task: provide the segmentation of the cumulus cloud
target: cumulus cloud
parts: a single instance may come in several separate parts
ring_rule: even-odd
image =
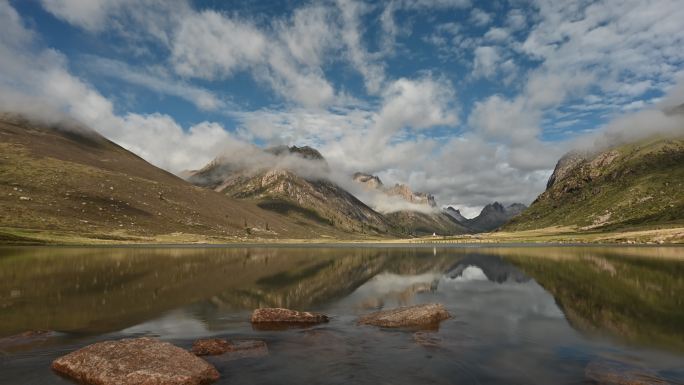
[[[491,15],[481,9],[475,8],[471,11],[470,17],[470,21],[474,24],[478,26],[485,26],[489,24],[492,20],[492,19]]]
[[[483,77],[490,78],[496,75],[499,62],[502,59],[496,47],[488,46],[482,46],[476,48],[474,52],[473,67],[472,75],[475,77]]]
[[[249,71],[257,81],[269,86],[284,98],[308,107],[324,106],[333,102],[337,95],[333,87],[325,77],[321,68],[326,52],[338,46],[334,28],[330,28],[334,21],[330,9],[319,6],[310,6],[296,10],[291,19],[274,21],[273,31],[264,31],[248,21],[238,19],[210,10],[191,12],[183,19],[172,43],[172,62],[177,73],[184,76],[212,80],[231,78],[238,71]]]
[[[393,82],[384,93],[384,103],[375,121],[375,131],[394,133],[405,126],[414,129],[423,129],[439,125],[452,125],[457,123],[458,118],[454,111],[449,109],[449,103],[453,102],[455,96],[454,91],[449,85],[430,78],[414,80],[402,78]]]
[[[485,39],[491,41],[500,43],[508,39],[510,35],[509,31],[503,28],[497,27],[489,29],[485,35]]]
[[[173,42],[171,59],[177,72],[181,75],[204,78],[210,80],[229,76],[236,70],[243,69],[263,60],[267,46],[267,38],[254,26],[247,22],[233,20],[215,11],[207,10],[201,12],[188,14],[181,23]]]
[[[527,18],[525,14],[522,10],[518,9],[511,9],[508,13],[506,17],[506,24],[509,29],[513,31],[518,31],[526,27],[527,22]]]

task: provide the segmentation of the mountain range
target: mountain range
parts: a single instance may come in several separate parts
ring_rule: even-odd
[[[405,234],[418,235],[450,235],[463,234],[473,232],[438,208],[436,201],[432,194],[421,192],[413,192],[408,185],[397,183],[389,187],[384,184],[378,176],[357,171],[353,176],[353,180],[364,187],[366,191],[374,194],[373,201],[377,203],[376,209],[381,212]]]
[[[462,224],[475,233],[486,232],[492,231],[499,228],[510,220],[524,211],[528,207],[520,203],[515,203],[505,206],[498,202],[494,202],[485,206],[476,217],[469,219],[462,216],[459,210],[449,206],[444,211],[455,220]]]
[[[224,157],[219,157],[200,170],[192,173],[187,177],[188,181],[198,186],[208,188],[232,198],[251,202],[262,208],[291,218],[295,221],[305,220],[314,222],[346,232],[354,232],[381,235],[395,232],[392,223],[324,175],[329,165],[318,151],[309,147],[284,146],[263,150],[255,149],[253,156],[265,160],[256,168],[247,163],[241,164]]]
[[[467,219],[454,207],[440,208],[433,194],[413,191],[403,183],[387,186],[374,174],[357,173],[341,183],[366,191],[356,196],[330,178],[330,166],[318,151],[310,147],[285,146],[245,149],[244,153],[219,156],[200,170],[184,173],[185,180],[158,168],[86,127],[73,122],[50,124],[36,122],[17,115],[0,113],[0,242],[29,243],[39,238],[44,242],[86,242],[90,240],[121,242],[219,242],[255,239],[291,239],[320,238],[347,239],[476,233],[496,230],[515,231],[548,228],[562,228],[578,232],[595,232],[628,229],[670,228],[684,225],[684,139],[658,137],[587,152],[571,152],[559,160],[545,190],[528,209],[520,203],[506,205],[496,202],[486,205],[476,218]]]

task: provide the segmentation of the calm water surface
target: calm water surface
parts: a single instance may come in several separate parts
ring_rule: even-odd
[[[223,384],[350,384],[585,384],[584,369],[589,362],[599,359],[617,360],[647,368],[674,383],[684,383],[684,249],[675,247],[641,248],[571,247],[449,248],[347,247],[319,248],[0,248],[0,384],[69,384],[48,369],[53,358],[100,340],[153,335],[188,349],[197,337],[254,338],[268,342],[269,356],[224,362],[212,360],[221,373]],[[454,317],[432,331],[388,330],[356,325],[357,316],[380,309],[435,301],[444,304]],[[252,309],[260,307],[284,307],[325,312],[333,318],[330,323],[309,328],[274,331],[254,331],[248,321]],[[56,330],[56,335],[20,345],[4,337],[36,329]]]

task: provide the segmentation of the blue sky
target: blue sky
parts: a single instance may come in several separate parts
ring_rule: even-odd
[[[406,182],[414,189],[435,193],[440,204],[454,204],[471,214],[490,201],[529,203],[542,189],[559,155],[608,131],[658,131],[658,124],[638,129],[626,127],[623,117],[656,108],[675,91],[684,71],[684,6],[677,0],[636,1],[630,0],[578,1],[518,0],[478,2],[468,0],[308,1],[66,0],[0,1],[0,85],[0,105],[9,111],[40,105],[42,115],[67,115],[93,128],[156,165],[174,172],[200,167],[218,154],[253,145],[306,144],[318,147],[337,171],[340,182],[356,170],[378,174],[387,183]]]

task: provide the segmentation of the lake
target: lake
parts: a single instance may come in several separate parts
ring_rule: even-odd
[[[97,341],[151,335],[188,349],[196,338],[215,336],[231,339],[258,339],[267,342],[269,355],[228,361],[209,359],[221,373],[219,384],[276,384],[291,383],[342,384],[583,384],[587,365],[602,360],[638,367],[674,383],[684,382],[684,247],[413,247],[348,245],[335,247],[105,247],[85,248],[49,247],[0,248],[0,384],[70,384],[48,368],[54,358]],[[358,316],[381,309],[431,302],[443,303],[453,316],[436,330],[392,330],[357,325]],[[331,322],[311,327],[280,330],[255,330],[248,321],[252,310],[261,307],[282,307],[323,312],[331,316]],[[25,341],[6,338],[28,330],[49,330],[55,332]]]

